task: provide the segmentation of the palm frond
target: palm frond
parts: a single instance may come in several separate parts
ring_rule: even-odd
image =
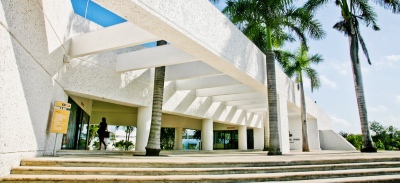
[[[392,11],[392,13],[400,13],[400,1],[398,0],[374,0],[375,3],[379,5],[385,9],[393,10]]]
[[[284,73],[290,77],[293,77],[295,74],[297,70],[295,63],[293,61],[295,60],[296,56],[289,52],[281,50],[274,50],[275,56],[275,60],[282,66]]]
[[[325,5],[330,1],[328,0],[310,0],[306,2],[303,6],[306,10],[311,12],[315,11]]]
[[[334,24],[333,28],[339,31],[340,32],[344,33],[346,36],[349,35],[350,29],[349,31],[349,27],[345,20],[342,20]]]
[[[371,66],[371,62],[367,48],[363,38],[362,37],[359,29],[357,27],[357,35],[356,33],[359,42],[361,46],[365,56],[366,56],[368,62]]]
[[[312,90],[316,89],[320,88],[321,84],[321,82],[318,76],[318,74],[316,70],[312,68],[309,67],[307,68],[302,69],[304,70],[308,78],[310,79],[311,83],[311,90],[314,91]]]
[[[312,55],[309,55],[307,61],[308,62],[316,64],[318,64],[323,61],[324,61],[323,56],[320,54],[316,54]]]
[[[368,28],[372,23],[373,27],[377,26],[376,19],[377,21],[377,15],[374,11],[372,7],[372,6],[369,5],[367,0],[359,0],[355,1],[352,1],[352,6],[353,4],[352,10],[353,8],[353,14],[365,23],[365,24]]]

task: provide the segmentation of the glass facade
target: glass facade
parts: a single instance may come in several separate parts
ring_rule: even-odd
[[[213,148],[214,150],[223,149],[238,149],[238,131],[236,130],[232,130],[228,131],[214,131],[213,138],[214,136]]]

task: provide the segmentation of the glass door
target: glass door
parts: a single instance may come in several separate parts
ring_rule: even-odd
[[[63,134],[62,147],[61,149],[78,150],[83,150],[87,149],[87,137],[89,120],[90,116],[84,111],[70,98],[69,97],[68,101],[71,105],[70,116],[68,124],[67,134]]]

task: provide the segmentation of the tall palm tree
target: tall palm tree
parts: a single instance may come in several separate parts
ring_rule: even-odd
[[[149,137],[147,145],[145,149],[146,149],[146,156],[159,156],[160,150],[161,152],[160,143],[161,122],[162,114],[163,94],[164,90],[165,72],[165,66],[155,67],[154,87],[153,92],[153,99],[152,112],[151,125]],[[163,40],[159,41],[157,41],[157,46],[167,45],[167,42]]]
[[[235,24],[258,46],[260,50],[266,54],[266,61],[268,96],[268,109],[270,137],[268,144],[264,138],[265,142],[264,150],[268,150],[268,155],[281,155],[280,142],[278,127],[277,95],[276,90],[276,79],[273,46],[278,47],[282,45],[286,41],[294,41],[295,37],[291,34],[293,33],[298,37],[303,44],[307,47],[306,33],[313,39],[321,39],[325,34],[321,27],[320,23],[314,19],[313,15],[301,8],[297,8],[292,5],[293,0],[226,0],[227,7],[223,11],[231,20]],[[282,30],[289,30],[287,33]]]
[[[285,73],[290,77],[295,77],[295,79],[298,84],[300,90],[301,108],[302,137],[303,141],[302,146],[302,152],[310,152],[308,137],[306,108],[304,91],[303,78],[303,73],[310,79],[311,83],[311,90],[316,89],[320,87],[320,81],[318,77],[318,74],[315,69],[311,68],[310,65],[312,63],[317,64],[323,61],[322,56],[318,54],[312,55],[307,55],[307,50],[304,46],[300,46],[299,50],[295,53],[291,53],[286,51],[275,51],[275,57],[277,61],[281,64]]]
[[[377,14],[375,13],[368,0],[332,0],[336,6],[340,8],[342,17],[340,21],[332,27],[347,36],[349,41],[350,57],[352,68],[356,95],[359,112],[363,141],[363,147],[361,148],[361,152],[376,152],[370,133],[367,115],[367,110],[365,100],[361,68],[358,52],[360,45],[369,64],[371,63],[366,45],[360,31],[360,23],[361,23],[368,27],[372,27],[373,30],[378,31],[379,28],[376,22],[377,18]],[[394,13],[400,13],[400,4],[398,0],[375,0],[374,2],[386,9],[390,9]],[[310,11],[313,11],[331,1],[325,0],[310,0],[305,4],[305,8]]]

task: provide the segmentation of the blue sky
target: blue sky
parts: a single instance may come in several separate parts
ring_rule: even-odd
[[[348,39],[331,27],[340,20],[340,10],[331,3],[317,12],[317,19],[320,20],[327,35],[325,39],[321,41],[310,41],[310,53],[314,54],[317,53],[322,54],[324,58],[324,62],[315,67],[319,73],[322,83],[322,87],[312,93],[306,81],[306,94],[320,106],[332,119],[332,124],[333,128],[336,132],[343,131],[351,133],[361,133],[358,111],[349,56],[348,46]],[[363,54],[359,53],[362,65],[365,96],[368,112],[368,117],[369,121],[375,120],[386,126],[392,125],[400,129],[400,82],[397,80],[400,79],[400,24],[400,14],[395,15],[390,12],[379,7],[375,7],[378,17],[378,24],[382,30],[377,32],[370,29],[362,29],[362,34],[366,42],[369,53],[372,60],[372,65],[368,65]],[[126,21],[110,12],[104,12],[101,7],[90,1],[89,2],[88,10],[85,17],[106,27],[115,24]],[[71,0],[74,6],[75,12],[83,16],[85,15],[87,0]],[[224,0],[214,6],[221,10],[225,6]],[[291,50],[295,49],[298,44],[288,44],[285,48]],[[144,45],[151,46],[155,43]]]

